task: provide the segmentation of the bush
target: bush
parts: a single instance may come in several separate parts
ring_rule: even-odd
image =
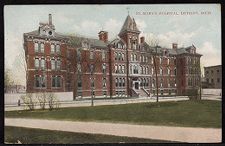
[[[36,93],[36,98],[38,101],[41,109],[45,109],[46,101],[47,103],[46,98],[46,93],[44,92],[42,93]]]
[[[47,93],[46,98],[47,96],[47,101],[49,106],[49,110],[51,110],[55,108],[59,108],[60,104],[59,105],[59,101],[56,96],[52,93]]]
[[[30,110],[34,110],[35,106],[35,100],[31,98],[33,98],[33,94],[31,93],[26,93],[26,95],[23,95],[20,97],[24,104],[25,104],[25,108],[29,107],[27,108]]]

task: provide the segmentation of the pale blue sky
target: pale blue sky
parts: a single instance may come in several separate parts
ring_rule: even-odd
[[[105,30],[109,32],[109,38],[110,40],[116,37],[120,30],[127,16],[127,7],[129,7],[129,13],[131,17],[134,17],[139,28],[142,32],[142,35],[149,37],[157,37],[159,40],[161,45],[167,47],[171,47],[171,43],[177,42],[179,46],[189,46],[193,44],[197,47],[197,51],[204,55],[201,59],[203,67],[204,66],[216,65],[221,64],[221,12],[219,4],[184,4],[175,5],[169,4],[171,5],[31,5],[9,6],[4,6],[5,47],[5,67],[10,68],[15,68],[14,66],[18,64],[18,55],[21,53],[23,41],[23,33],[32,31],[38,29],[39,22],[48,22],[48,14],[51,13],[53,17],[53,23],[55,26],[57,32],[71,34],[79,34],[91,37],[97,37],[98,32],[103,28]],[[137,12],[184,12],[198,12],[199,14],[204,11],[211,11],[210,15],[156,15],[136,15]],[[19,78],[22,75],[18,73]]]

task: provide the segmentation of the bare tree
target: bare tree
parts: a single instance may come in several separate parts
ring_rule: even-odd
[[[157,52],[159,43],[159,40],[156,38],[151,37],[147,37],[146,40],[146,41],[150,46],[151,47],[154,49],[155,49],[155,53],[152,52],[153,60],[154,69],[156,77],[156,94],[157,94],[156,98],[156,102],[160,101],[159,100],[158,95],[158,80],[157,67],[158,69],[156,61],[157,56]]]

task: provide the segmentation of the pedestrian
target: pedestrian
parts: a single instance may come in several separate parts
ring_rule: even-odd
[[[20,98],[18,101],[18,106],[20,106]]]

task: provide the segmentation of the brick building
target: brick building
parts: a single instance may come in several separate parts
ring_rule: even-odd
[[[204,72],[205,76],[206,86],[204,87],[209,88],[216,88],[221,89],[222,87],[222,65],[215,65],[217,66],[212,66],[204,67]]]
[[[73,91],[76,96],[89,96],[93,95],[98,96],[112,97],[117,96],[123,97],[130,96],[148,96],[151,94],[156,94],[156,81],[154,65],[154,58],[155,58],[158,77],[159,94],[164,95],[171,95],[175,94],[182,95],[186,94],[189,89],[199,88],[200,76],[200,54],[196,53],[196,47],[193,45],[186,47],[179,48],[177,43],[173,43],[171,48],[166,48],[158,46],[153,47],[148,44],[143,36],[141,37],[135,21],[128,15],[118,35],[118,37],[109,41],[108,36],[108,32],[102,30],[98,34],[98,39],[89,38],[78,36],[63,35],[55,32],[55,28],[52,22],[52,17],[49,13],[49,23],[40,23],[37,30],[24,34],[24,47],[26,54],[26,60],[28,65],[27,76],[27,92],[50,91]]]

